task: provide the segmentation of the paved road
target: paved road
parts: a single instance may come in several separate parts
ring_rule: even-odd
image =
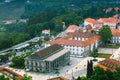
[[[41,37],[36,37],[34,38],[29,40],[19,44],[13,46],[7,49],[0,51],[0,55],[2,53],[4,53],[8,51],[21,46],[30,42],[35,40],[36,39]]]

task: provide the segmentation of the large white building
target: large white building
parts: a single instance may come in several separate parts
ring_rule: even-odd
[[[114,43],[120,43],[120,30],[118,29],[113,29],[115,30],[111,30],[113,36],[112,37],[111,42]]]
[[[25,68],[32,71],[46,72],[50,72],[54,70],[58,69],[58,67],[63,66],[69,63],[70,61],[70,51],[67,49],[65,49],[61,46],[57,44],[53,44],[55,45],[52,45],[48,47],[38,51],[34,53],[30,56],[28,56],[25,60]]]
[[[85,19],[84,24],[84,26],[90,25],[92,28],[99,28],[100,29],[103,25],[107,25],[110,26],[110,29],[116,29],[117,23],[118,22],[116,18],[112,17],[108,17],[110,18],[101,18],[97,20],[90,18]]]
[[[84,25],[84,26],[88,26],[89,25],[93,28],[101,28],[103,25],[103,23],[98,21],[91,18],[87,18],[86,20],[85,18]]]
[[[116,29],[117,21],[114,17],[109,17],[111,18],[102,18],[98,19],[98,21],[103,23],[103,25],[106,25],[110,26],[111,29]]]
[[[75,32],[70,35],[66,36],[63,38],[58,39],[51,41],[49,41],[45,43],[45,47],[47,47],[53,44],[58,44],[62,46],[64,46],[65,49],[69,49],[71,53],[71,56],[82,57],[89,55],[92,50],[93,52],[93,49],[98,47],[99,40],[99,36],[92,34],[91,31],[83,30],[79,30]]]

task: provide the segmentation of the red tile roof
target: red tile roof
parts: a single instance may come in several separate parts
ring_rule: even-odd
[[[46,42],[46,44],[56,44],[63,45],[76,46],[80,46],[85,47],[93,43],[100,38],[99,37],[99,36],[96,35],[92,37],[87,40],[83,41],[78,40],[74,40],[62,39],[63,38],[59,39],[58,39],[51,41]]]
[[[120,30],[116,29],[112,30],[111,31],[113,36],[120,36]]]
[[[49,33],[51,31],[49,30],[42,30],[42,33],[46,32],[44,33]]]
[[[87,18],[86,20],[85,18],[85,21],[90,23],[97,24],[102,24],[102,22],[100,22],[91,18]]]
[[[74,37],[87,38],[93,37],[95,35],[90,32],[91,31],[85,30],[85,32],[83,28],[83,30],[79,30],[73,33],[73,37]]]
[[[70,30],[74,30],[74,31],[79,29],[80,28],[76,25],[71,25],[65,30],[69,32]]]
[[[109,17],[111,18],[101,18],[97,21],[100,21],[104,23],[104,22],[115,23],[116,23],[116,19],[113,17]]]
[[[102,67],[106,69],[110,69],[113,70],[117,67],[120,67],[120,61],[118,61],[113,59],[107,58],[109,59],[106,59],[102,61],[100,61],[98,67],[100,64],[100,67]]]
[[[5,73],[2,71],[6,71],[11,74],[17,78],[17,80],[20,80],[24,77],[15,72],[7,68],[4,68],[0,67],[0,73],[4,73],[3,74]],[[8,76],[10,75],[4,74],[10,78],[14,78],[10,76]]]

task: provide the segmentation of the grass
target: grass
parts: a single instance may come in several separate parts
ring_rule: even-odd
[[[102,45],[101,47],[106,48],[111,48],[118,49],[120,46],[118,45],[105,45],[107,46],[103,45],[105,46]]]
[[[103,58],[108,58],[113,54],[108,54],[100,53],[99,52],[98,57]]]

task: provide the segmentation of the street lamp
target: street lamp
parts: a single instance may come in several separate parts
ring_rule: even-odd
[[[78,68],[78,67],[74,68],[76,69],[76,73]]]
[[[73,68],[72,70],[72,80],[73,78]]]

